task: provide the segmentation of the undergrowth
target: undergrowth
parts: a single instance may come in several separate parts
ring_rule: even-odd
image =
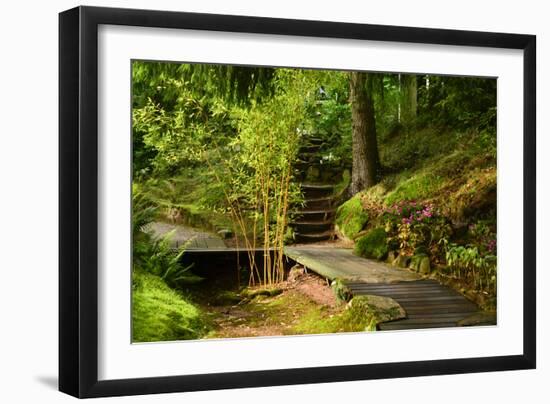
[[[169,287],[160,277],[141,271],[134,271],[132,277],[132,342],[149,342],[196,339],[206,334],[207,328],[201,317],[200,311],[181,294]]]

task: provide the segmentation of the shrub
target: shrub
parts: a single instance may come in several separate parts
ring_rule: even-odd
[[[364,236],[358,239],[355,245],[355,253],[360,256],[368,258],[372,258],[380,260],[386,256],[388,252],[386,233],[383,228],[376,228],[371,230]]]
[[[169,288],[167,284],[159,277],[142,271],[134,271],[132,277],[132,338],[134,342],[145,342],[179,340],[197,339],[206,333],[206,327],[201,318],[200,311],[177,292]]]
[[[496,274],[497,270],[496,266],[497,260],[496,256],[491,254],[482,254],[477,247],[470,245],[463,246],[452,243],[448,243],[446,257],[448,267],[452,272],[455,277],[465,279],[470,279],[474,287],[492,294],[496,294]]]
[[[389,244],[393,244],[407,253],[415,253],[417,249],[422,248],[426,253],[428,249],[435,255],[439,257],[442,253],[441,246],[449,237],[452,231],[450,226],[446,219],[439,214],[432,204],[428,204],[411,201],[402,201],[386,209],[382,215],[384,222]]]
[[[361,201],[361,194],[357,194],[339,207],[336,216],[336,223],[340,231],[347,237],[351,239],[355,238],[360,231],[364,228],[368,221],[369,217],[368,213],[363,208]]]
[[[136,265],[147,272],[160,277],[163,280],[172,288],[178,288],[183,285],[197,283],[204,279],[193,274],[190,270],[194,265],[185,266],[181,264],[181,259],[189,242],[185,243],[176,250],[171,247],[171,238],[174,232],[170,232],[160,239],[151,239],[145,242],[136,242],[134,250],[139,251],[141,256],[140,261],[135,261]]]

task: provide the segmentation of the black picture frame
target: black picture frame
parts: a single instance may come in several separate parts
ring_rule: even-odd
[[[536,63],[536,36],[527,35],[312,21],[159,11],[86,7],[78,7],[59,14],[59,284],[59,390],[80,398],[283,385],[495,371],[536,368],[536,224],[535,209],[536,183],[535,179]],[[524,69],[523,110],[523,210],[523,355],[489,357],[288,369],[98,381],[98,144],[97,139],[98,121],[98,28],[99,24],[301,36],[447,45],[455,45],[523,50]]]

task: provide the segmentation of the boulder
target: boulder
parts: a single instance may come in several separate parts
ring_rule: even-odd
[[[364,236],[357,239],[355,244],[354,251],[357,255],[367,258],[382,260],[385,258],[388,252],[387,241],[387,235],[384,229],[380,227],[369,230]]]
[[[398,255],[394,261],[392,263],[394,266],[402,268],[407,268],[408,266],[410,261],[410,257],[403,255]]]
[[[347,302],[348,301],[353,297],[351,290],[347,287],[343,281],[339,279],[334,279],[331,284],[331,287],[335,295],[339,301]]]
[[[295,282],[302,276],[306,273],[306,269],[302,266],[297,264],[292,267],[289,271],[288,277],[287,278],[288,282]]]
[[[420,261],[419,267],[418,271],[422,274],[428,274],[432,271],[431,270],[430,260],[428,256],[424,256]]]
[[[387,297],[372,295],[363,295],[361,296],[355,296],[348,304],[348,309],[353,310],[355,314],[365,318],[367,325],[365,331],[371,331],[376,330],[376,326],[380,323],[390,321],[406,318],[406,311],[394,299]]]
[[[320,171],[318,167],[314,166],[309,166],[306,173],[306,178],[309,180],[318,180],[320,175]]]

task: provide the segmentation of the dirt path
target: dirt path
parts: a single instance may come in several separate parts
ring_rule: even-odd
[[[303,326],[303,320],[311,317],[318,318],[329,318],[337,315],[345,309],[344,305],[338,303],[333,292],[324,280],[315,275],[304,273],[277,286],[282,292],[274,296],[258,296],[252,299],[225,305],[203,306],[203,310],[208,312],[214,328],[209,338],[224,338],[292,335],[305,333]]]

